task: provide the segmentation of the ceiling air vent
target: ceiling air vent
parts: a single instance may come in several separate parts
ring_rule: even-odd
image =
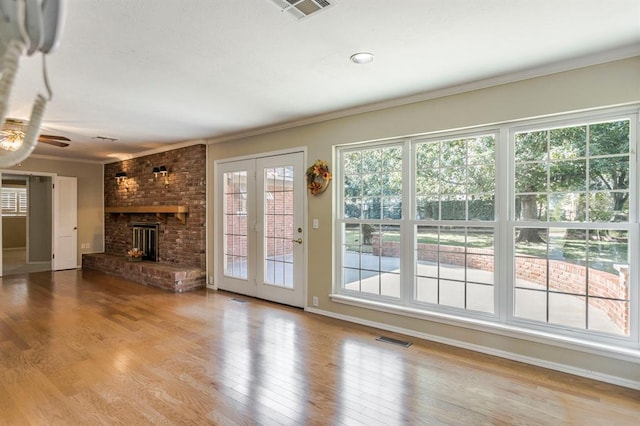
[[[280,6],[282,12],[287,12],[294,16],[298,20],[304,19],[323,10],[324,10],[334,5],[334,1],[320,0],[272,0],[279,8]]]

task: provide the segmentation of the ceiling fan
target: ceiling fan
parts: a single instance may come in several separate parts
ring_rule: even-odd
[[[17,149],[22,143],[28,123],[22,120],[10,118],[7,118],[0,132],[0,147],[10,151]],[[43,134],[39,134],[37,142],[47,144],[63,148],[69,146],[70,139],[66,137],[62,136]]]
[[[52,97],[52,91],[49,87],[44,56],[49,53],[57,46],[61,27],[63,22],[65,0],[0,0],[0,123],[3,123],[8,111],[8,101],[18,68],[21,55],[29,56],[38,51],[43,53],[43,77],[48,96],[37,94],[28,124],[18,130],[5,130],[4,125],[0,131],[0,167],[9,167],[19,163],[31,154],[37,141],[46,104]]]

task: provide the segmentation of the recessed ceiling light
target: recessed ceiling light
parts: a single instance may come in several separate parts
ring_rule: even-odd
[[[375,56],[371,53],[365,52],[359,52],[352,55],[351,54],[350,60],[355,63],[360,64],[366,64],[372,62]]]

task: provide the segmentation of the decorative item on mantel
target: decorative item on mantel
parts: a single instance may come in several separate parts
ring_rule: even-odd
[[[127,256],[129,261],[133,262],[137,262],[142,261],[142,256],[143,258],[144,253],[137,248],[134,248],[127,251]]]
[[[327,162],[324,160],[316,160],[313,165],[307,168],[306,173],[307,187],[310,191],[312,195],[318,195],[324,192],[327,188],[332,178]]]

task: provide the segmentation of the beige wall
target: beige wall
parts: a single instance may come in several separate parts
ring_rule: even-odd
[[[98,163],[91,163],[42,158],[31,156],[20,164],[9,169],[22,173],[26,172],[41,173],[52,173],[61,176],[77,177],[78,189],[77,199],[78,203],[78,265],[81,265],[81,253],[104,252],[104,227],[103,204],[103,165]],[[80,249],[81,244],[89,243],[89,249]]]
[[[209,145],[208,186],[211,196],[213,192],[213,165],[215,160],[303,146],[307,148],[307,164],[319,159],[328,159],[333,170],[333,145],[496,123],[558,113],[636,102],[640,102],[640,57],[633,58],[434,99],[270,133]],[[361,320],[431,335],[441,339],[452,339],[469,346],[478,345],[493,351],[504,351],[519,357],[539,360],[546,365],[558,364],[584,371],[591,371],[597,376],[627,379],[640,385],[640,356],[634,354],[625,361],[465,328],[388,314],[332,302],[328,296],[332,291],[332,262],[333,242],[332,221],[333,207],[331,190],[318,197],[308,197],[308,240],[307,303],[313,295],[319,298],[319,309],[333,315],[355,317]],[[213,202],[210,198],[208,213],[208,225],[210,232],[208,243],[208,277],[214,277]],[[310,225],[313,218],[319,219],[321,229],[313,230]]]
[[[26,248],[26,217],[15,217],[7,216],[2,218],[2,245],[3,249],[20,248]]]

